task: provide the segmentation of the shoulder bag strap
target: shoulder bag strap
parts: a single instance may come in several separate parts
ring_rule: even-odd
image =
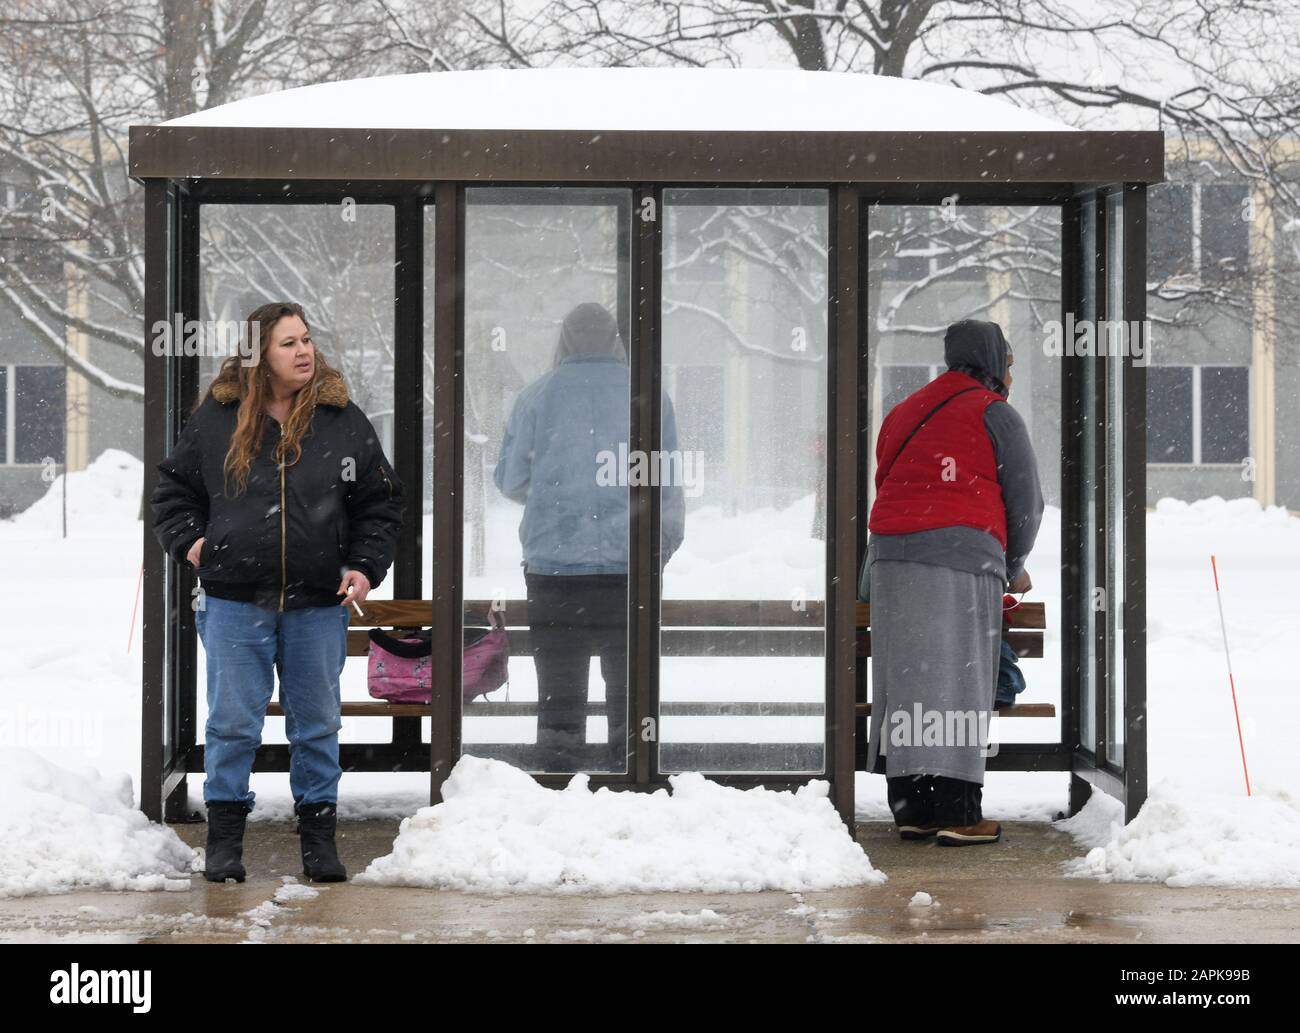
[[[945,398],[932,408],[912,430],[895,453],[888,468],[881,478],[881,484],[885,481],[902,452],[910,441],[926,422],[951,400],[960,395],[979,388],[973,386],[962,389]]]

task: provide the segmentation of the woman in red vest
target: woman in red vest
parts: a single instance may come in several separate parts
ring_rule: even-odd
[[[1001,826],[983,818],[981,805],[987,738],[999,664],[1003,592],[1030,588],[1024,563],[1037,535],[1043,508],[1035,456],[1024,421],[1008,403],[1013,355],[999,325],[967,319],[949,326],[944,341],[947,371],[894,407],[885,417],[876,444],[875,500],[870,513],[868,550],[862,577],[862,597],[869,586],[872,609],[872,706],[867,769],[887,776],[889,803],[902,838],[936,837],[944,846],[986,843],[1000,840]]]

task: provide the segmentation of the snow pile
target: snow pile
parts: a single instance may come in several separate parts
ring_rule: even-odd
[[[1112,881],[1162,882],[1171,887],[1201,885],[1235,888],[1300,888],[1300,801],[1285,791],[1254,787],[1253,795],[1207,792],[1203,786],[1167,778],[1155,785],[1136,818],[1125,827],[1122,804],[1096,791],[1078,815],[1053,824],[1073,835],[1080,846],[1088,850],[1086,856],[1065,863],[1067,876]]]
[[[65,489],[67,496],[68,534],[114,532],[124,536],[138,535],[143,482],[143,463],[129,453],[116,449],[107,449],[83,470],[54,476],[45,494],[25,510],[6,521],[9,526],[25,532],[37,531],[48,537],[61,536]]]
[[[1263,506],[1255,498],[1246,496],[1229,499],[1216,495],[1190,502],[1170,497],[1160,498],[1155,507],[1155,514],[1149,522],[1149,531],[1210,528],[1219,531],[1239,531],[1244,522],[1257,527],[1269,526],[1283,530],[1292,526],[1289,511],[1283,506]]]
[[[652,793],[589,791],[587,775],[576,775],[563,791],[543,788],[528,774],[502,762],[465,756],[458,762],[443,789],[444,802],[404,819],[391,854],[374,861],[354,882],[387,885],[410,885],[484,893],[607,894],[662,891],[749,892],[764,890],[796,891],[881,883],[885,880],[850,836],[829,801],[826,782],[814,782],[793,793],[736,789],[715,784],[696,773],[670,777],[671,790]]]
[[[0,749],[0,897],[61,893],[85,889],[120,890],[164,890],[189,889],[188,876],[196,854],[168,827],[151,823],[134,807],[131,780],[124,775],[108,780],[92,769],[75,772],[56,766],[29,750]]]

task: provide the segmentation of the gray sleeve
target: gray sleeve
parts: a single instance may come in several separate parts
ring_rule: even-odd
[[[1004,402],[995,402],[986,408],[984,422],[993,444],[996,458],[998,479],[1002,492],[1007,521],[1006,577],[1009,583],[1023,570],[1025,561],[1033,547],[1040,525],[1044,507],[1036,459],[1029,434],[1021,416],[1013,407]]]

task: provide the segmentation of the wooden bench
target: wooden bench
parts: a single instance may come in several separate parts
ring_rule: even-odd
[[[787,600],[670,600],[661,603],[661,657],[822,657],[825,649],[824,608],[819,600],[797,608]],[[367,628],[427,628],[433,611],[431,600],[373,600],[363,605],[364,617],[352,611],[347,646],[348,656],[366,656],[369,647]],[[824,704],[818,701],[661,701],[662,716],[823,717]],[[1023,659],[1043,656],[1044,603],[1025,603],[1008,614],[1004,624],[1004,636]],[[342,716],[431,717],[433,708],[427,704],[396,704],[379,700],[343,701]],[[513,656],[531,656],[526,600],[509,600],[503,604]],[[536,701],[479,700],[465,706],[465,714],[478,717],[536,717]],[[870,656],[870,604],[856,604],[857,652],[862,659]],[[995,712],[1002,717],[1055,717],[1057,708],[1051,703],[1015,704]],[[488,600],[467,600],[466,609],[485,614],[490,604]],[[604,716],[605,704],[594,701],[586,708],[590,716]],[[280,703],[274,700],[266,710],[269,716],[284,716]],[[869,716],[871,703],[858,703],[857,715]]]

